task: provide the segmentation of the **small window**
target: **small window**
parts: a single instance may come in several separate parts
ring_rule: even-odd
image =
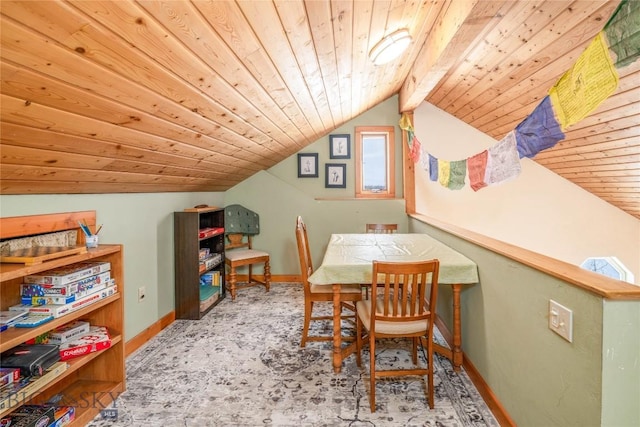
[[[393,126],[373,126],[369,127],[355,127],[355,169],[356,173],[355,184],[355,194],[357,198],[395,198],[395,168],[394,147],[395,139]]]
[[[589,257],[581,264],[581,268],[591,271],[616,279],[634,284],[634,278],[633,273],[624,266],[620,260],[615,257]]]

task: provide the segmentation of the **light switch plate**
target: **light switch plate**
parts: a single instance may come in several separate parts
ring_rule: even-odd
[[[549,300],[549,328],[569,342],[572,342],[572,310],[569,309],[553,300]]]

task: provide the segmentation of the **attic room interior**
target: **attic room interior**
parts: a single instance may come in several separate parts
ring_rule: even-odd
[[[313,264],[318,269],[333,234],[364,233],[366,223],[394,223],[400,234],[426,234],[477,264],[478,281],[459,289],[440,283],[436,326],[451,347],[458,329],[462,364],[501,425],[542,426],[590,425],[621,427],[640,425],[640,213],[640,2],[632,0],[588,1],[439,0],[419,2],[401,0],[181,1],[15,1],[0,2],[1,63],[0,112],[0,221],[0,236],[36,234],[38,227],[16,218],[53,214],[92,212],[91,230],[99,230],[99,244],[123,248],[106,256],[118,268],[120,297],[111,297],[123,314],[116,323],[119,337],[112,348],[129,357],[176,321],[177,217],[202,205],[212,209],[240,205],[258,214],[261,227],[252,244],[269,253],[271,290],[239,290],[236,301],[228,293],[205,317],[244,304],[248,294],[266,300],[281,289],[299,289],[302,282],[294,226],[299,215],[307,223]],[[360,193],[359,128],[384,127],[394,129],[388,175],[395,187],[386,195]],[[527,154],[510,150],[517,172],[491,182],[472,175],[471,161],[506,141],[520,147],[524,126],[533,123],[544,106],[554,125],[529,131],[536,146]],[[406,49],[384,64],[376,64],[371,53],[383,38],[404,29],[410,35]],[[552,300],[572,311],[572,336],[570,342],[550,330]],[[613,278],[582,267],[593,258],[612,259],[623,266],[626,277]],[[19,302],[19,276],[2,281],[1,311]],[[315,160],[315,174],[300,174],[299,155]],[[328,168],[339,165],[344,185],[329,185]],[[334,137],[346,138],[348,155],[333,156]],[[19,340],[6,331],[0,333],[2,344]],[[453,165],[465,165],[454,186]],[[86,425],[90,419],[87,411],[73,425]],[[238,281],[247,280],[247,270],[239,271]],[[9,273],[3,261],[0,276]],[[366,395],[362,411],[369,413]]]

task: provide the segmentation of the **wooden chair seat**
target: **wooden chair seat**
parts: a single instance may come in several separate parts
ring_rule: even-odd
[[[258,285],[264,286],[267,292],[270,290],[270,283],[271,279],[270,268],[270,258],[269,253],[261,250],[252,249],[251,235],[247,235],[240,233],[227,234],[229,243],[225,248],[225,263],[228,268],[227,281],[226,286],[230,293],[233,302],[236,297],[237,290]],[[246,283],[238,284],[237,269],[248,265],[248,279]],[[253,266],[256,264],[263,264],[264,280],[259,279],[253,275]]]
[[[433,358],[433,332],[436,315],[435,311],[438,287],[439,260],[413,262],[373,262],[371,291],[372,295],[371,299],[357,301],[356,364],[361,367],[361,351],[363,343],[363,329],[367,331],[370,350],[370,407],[372,413],[376,410],[376,378],[414,375],[427,376],[427,398],[430,409],[434,407],[434,398],[433,379],[434,375]],[[377,369],[375,357],[376,340],[387,338],[410,338],[412,343],[411,355],[414,368]],[[417,346],[422,345],[423,339],[426,343],[427,367],[423,366],[418,362]]]

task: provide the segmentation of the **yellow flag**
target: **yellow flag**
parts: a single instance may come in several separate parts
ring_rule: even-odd
[[[618,85],[618,74],[610,56],[603,32],[600,32],[578,59],[571,69],[565,73],[551,89],[549,93],[554,111],[563,130],[581,120],[594,110],[608,97],[615,91]]]
[[[449,183],[450,177],[450,162],[445,160],[438,159],[438,180],[441,185],[447,188]]]

